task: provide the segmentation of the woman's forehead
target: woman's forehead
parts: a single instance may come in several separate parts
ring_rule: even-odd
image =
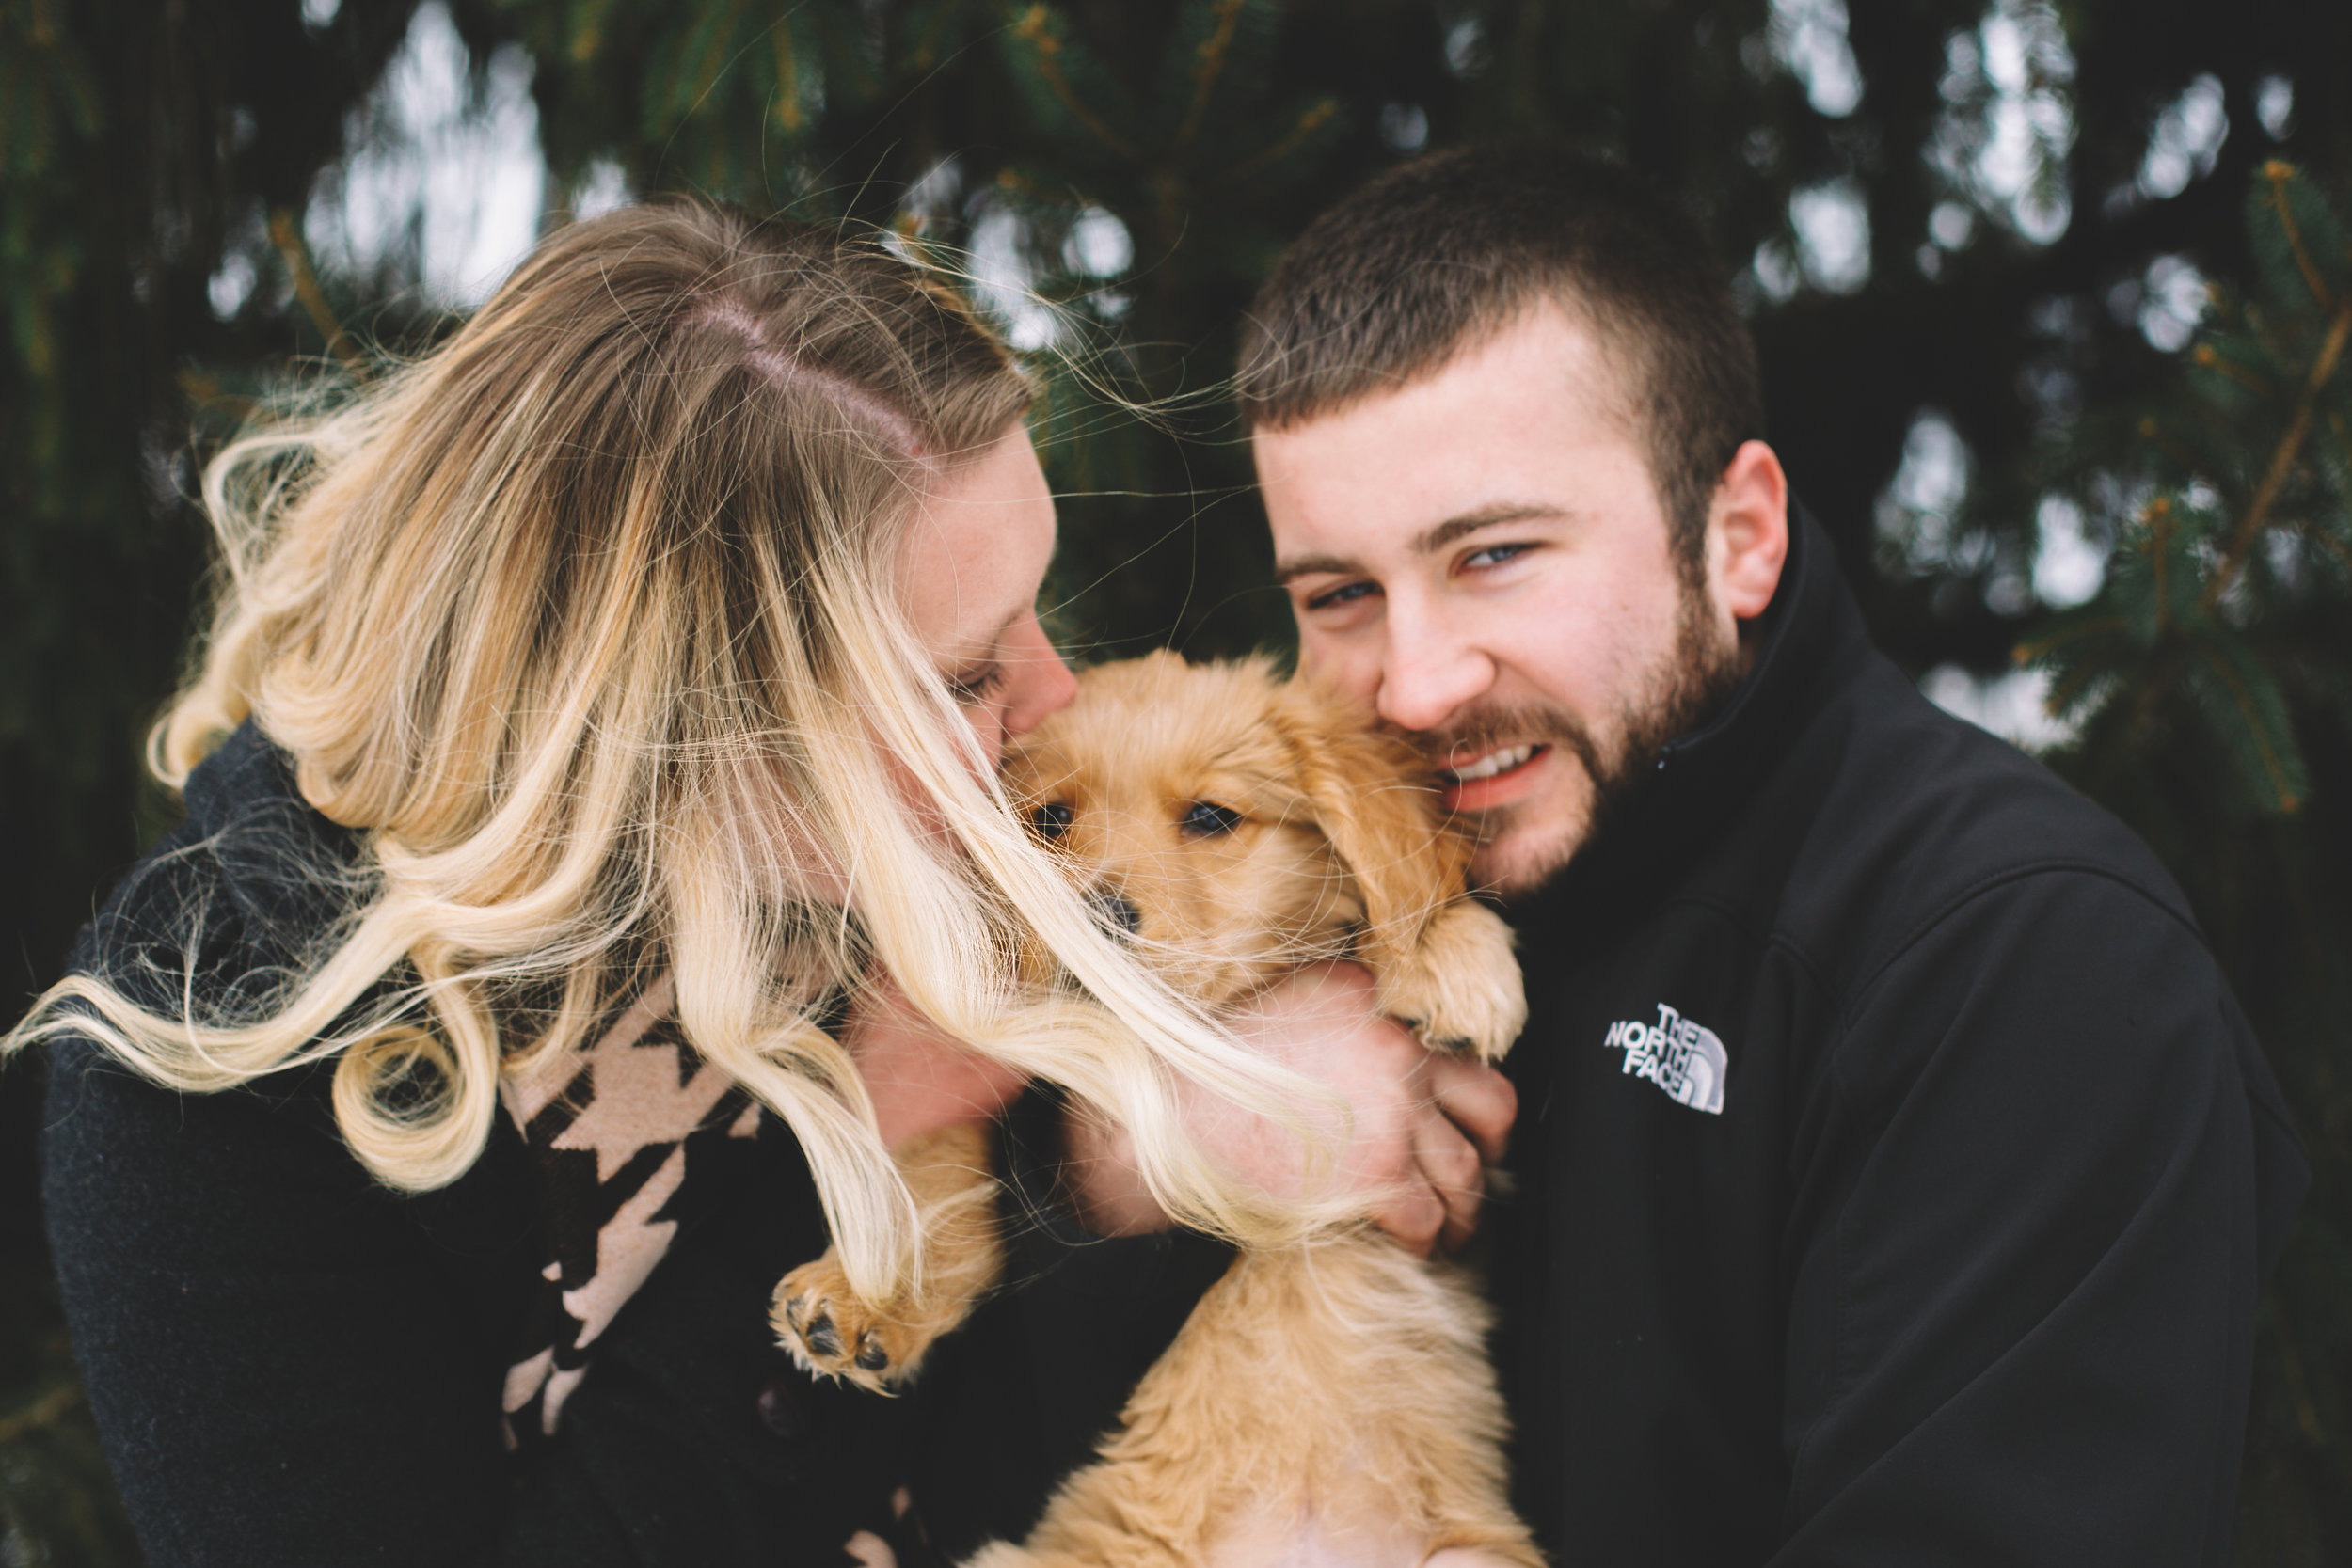
[[[926,496],[906,533],[901,559],[901,589],[907,612],[933,657],[951,666],[985,657],[1031,610],[1054,549],[1055,518],[1050,491],[1026,433],[1016,426],[986,453],[946,473]]]

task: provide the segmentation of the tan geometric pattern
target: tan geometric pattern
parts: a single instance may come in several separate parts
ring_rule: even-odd
[[[689,1177],[691,1148],[703,1136],[751,1137],[757,1133],[760,1110],[724,1072],[702,1060],[675,1033],[673,982],[664,974],[588,1047],[554,1056],[501,1085],[501,1101],[532,1152],[549,1252],[520,1354],[507,1374],[502,1401],[510,1447],[556,1431],[564,1401],[585,1374],[591,1347],[665,1255],[677,1232],[677,1198]]]

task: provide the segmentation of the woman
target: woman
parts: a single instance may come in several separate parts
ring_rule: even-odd
[[[765,1297],[777,1276],[835,1238],[861,1290],[887,1292],[912,1269],[913,1217],[885,1149],[961,1094],[983,1115],[1024,1077],[1051,1079],[1124,1128],[1152,1196],[1195,1224],[1247,1238],[1283,1225],[1200,1156],[1174,1114],[1180,1087],[1279,1114],[1300,1082],[1248,1054],[1129,964],[1024,839],[989,782],[1003,741],[1068,699],[1070,679],[1031,610],[1052,547],[1053,510],[1022,422],[1030,387],[948,288],[874,245],[684,204],[626,211],[560,231],[443,347],[335,412],[246,437],[211,467],[204,499],[225,544],[227,584],[193,678],[157,730],[156,770],[185,794],[189,818],[120,888],[14,1044],[53,1043],[44,1188],[65,1296],[93,1408],[141,1535],[157,1562],[821,1562],[887,1513],[890,1412],[801,1380],[768,1342]],[[868,1016],[901,1090],[872,1094],[836,1036]],[[1091,1002],[1024,994],[1013,956],[1041,943]],[[970,1044],[960,1091],[919,1043],[944,1034]]]

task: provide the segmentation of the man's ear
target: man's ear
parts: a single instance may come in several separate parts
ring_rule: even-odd
[[[1708,592],[1718,613],[1735,623],[1755,619],[1770,605],[1779,583],[1788,548],[1788,482],[1777,455],[1762,441],[1744,441],[1726,467],[1710,500],[1706,544]]]

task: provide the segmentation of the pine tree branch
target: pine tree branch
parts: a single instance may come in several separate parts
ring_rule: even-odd
[[[2042,638],[2019,643],[2012,651],[2012,660],[2020,666],[2028,665],[2045,657],[2058,648],[2085,637],[2104,632],[2115,632],[2128,630],[2127,623],[2122,616],[2101,616],[2081,621]]]
[[[2280,811],[2291,814],[2298,809],[2301,800],[2289,786],[2282,761],[2265,735],[2260,707],[2235,671],[2209,647],[2201,645],[2196,648],[2197,657],[2221,683],[2245,723]]]
[[[788,135],[797,135],[803,122],[803,111],[799,91],[794,46],[787,17],[778,17],[772,25],[771,44],[778,81],[778,98],[774,113],[780,126]]]
[[[612,0],[583,0],[573,10],[573,31],[567,51],[570,59],[576,64],[586,64],[593,60],[601,48],[604,24]]]
[[[2201,600],[2201,608],[2211,610],[2236,579],[2279,496],[2309,434],[2320,396],[2337,368],[2348,336],[2352,336],[2352,303],[2339,307],[2307,378],[2295,417],[2274,453],[2271,464]]]
[[[2262,172],[2270,184],[2270,199],[2277,212],[2283,234],[2305,282],[2322,310],[2335,309],[2336,302],[2309,253],[2292,213],[2285,190],[2296,172],[2293,165],[2275,159],[2265,163]]]
[[[1228,169],[1200,188],[1203,194],[1238,182],[1288,154],[1338,112],[1336,100],[1326,98],[1310,106],[1288,133],[1265,149]]]
[[[1014,25],[1013,34],[1031,45],[1036,52],[1039,73],[1071,115],[1110,151],[1132,160],[1139,156],[1136,148],[1115,132],[1084,103],[1061,69],[1057,56],[1062,45],[1047,26],[1047,8],[1042,3],[1031,6]]]
[[[2143,513],[2143,521],[2149,529],[2156,628],[2161,634],[2169,619],[2167,562],[2168,552],[2167,526],[2172,506],[2169,498],[2160,496],[2151,500]]]
[[[292,211],[280,207],[269,215],[269,236],[288,266],[295,293],[329,350],[357,380],[364,380],[369,371],[363,354],[332,311],[313,270]]]
[[[2053,682],[2042,700],[2043,711],[2054,718],[2060,717],[2073,708],[2085,691],[2104,672],[2092,665],[2083,664],[2071,669],[2060,678]]]
[[[2294,1405],[2296,1424],[2303,1437],[2316,1449],[2330,1449],[2338,1470],[2352,1477],[2352,1467],[2344,1464],[2342,1444],[2329,1442],[2323,1420],[2316,1408],[2306,1373],[2293,1336],[2286,1323],[2286,1315],[2275,1289],[2266,1292],[2265,1314],[2273,1343],[2280,1354],[2281,1371]]]
[[[719,76],[729,62],[728,57],[742,8],[742,0],[729,0],[725,12],[712,31],[697,71],[691,101],[692,108],[699,108],[707,102]]]
[[[12,1443],[31,1432],[56,1424],[80,1402],[82,1395],[78,1386],[69,1383],[57,1386],[23,1407],[0,1419],[0,1445]]]
[[[2265,377],[2220,354],[2210,342],[2198,344],[2191,356],[2194,363],[2238,383],[2266,400],[2275,400],[2278,389]]]
[[[2352,577],[2352,550],[2324,527],[2313,521],[2304,521],[2289,525],[2308,539],[2312,540],[2334,556],[2348,577]]]
[[[1195,69],[1195,89],[1187,113],[1173,144],[1178,151],[1188,146],[1197,133],[1217,81],[1225,67],[1246,0],[1217,0],[1216,25],[1211,37],[1200,46],[1198,62]]]
[[[2146,416],[2137,425],[2138,435],[2185,470],[2200,471],[2202,467],[2197,455],[2177,440],[2172,438],[2154,416]]]
[[[912,69],[918,73],[929,73],[939,62],[941,40],[947,22],[958,8],[956,0],[944,0],[943,4],[936,7],[924,23],[909,58]]]
[[[2315,1445],[2324,1442],[2324,1428],[2316,1411],[2293,1338],[2288,1331],[2274,1290],[2268,1292],[2268,1325],[2281,1363],[2281,1370],[2296,1407],[2297,1424],[2305,1437]]]
[[[259,410],[259,404],[254,400],[224,391],[215,377],[191,369],[183,369],[176,378],[179,387],[191,402],[203,408],[218,410],[240,421],[251,419]]]

